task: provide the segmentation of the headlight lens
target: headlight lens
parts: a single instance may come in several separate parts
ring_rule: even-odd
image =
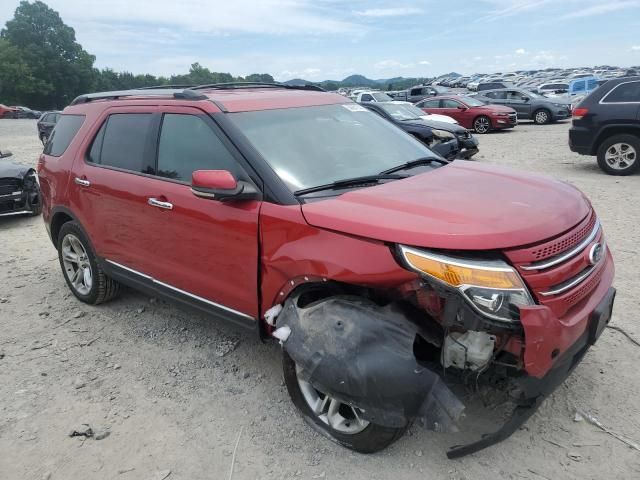
[[[456,137],[451,133],[447,131],[438,129],[433,129],[432,132],[433,136],[438,139],[442,141],[447,141],[452,139]]]
[[[456,257],[400,246],[401,255],[407,265],[411,269],[436,280],[460,291],[466,300],[479,312],[493,319],[510,322],[519,321],[519,306],[533,305],[533,301],[527,288],[517,272],[502,260],[479,260]]]

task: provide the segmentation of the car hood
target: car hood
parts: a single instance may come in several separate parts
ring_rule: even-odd
[[[425,120],[430,121],[428,120],[453,124],[459,124],[456,120],[449,116],[444,115],[427,113],[425,111],[425,114],[419,118],[423,119],[421,120]]]
[[[570,185],[547,177],[519,173],[508,169],[463,162],[455,162],[426,173],[376,186],[355,190],[330,199],[304,204],[301,208],[306,221],[313,226],[376,240],[430,248],[472,250],[485,250],[509,248],[539,242],[564,232],[574,226],[590,212],[591,206],[582,193]]]
[[[422,120],[426,125],[433,129],[438,129],[450,132],[456,134],[463,134],[468,130],[458,124],[454,124],[435,120],[435,119],[426,118]]]
[[[0,178],[23,178],[30,169],[31,168],[14,162],[9,161],[6,159],[0,159]]]

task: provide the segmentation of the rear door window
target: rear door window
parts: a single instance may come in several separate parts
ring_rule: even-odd
[[[421,108],[440,108],[440,100],[430,100],[422,103],[420,105]]]
[[[55,157],[59,157],[64,153],[84,122],[85,116],[83,115],[68,115],[66,114],[61,116],[50,136],[48,141],[44,149],[44,153]]]
[[[158,168],[157,175],[163,177],[184,182],[191,183],[192,173],[197,170],[227,170],[236,175],[238,174],[239,166],[227,148],[204,120],[198,116],[186,114],[165,114],[163,119],[158,149]]]
[[[601,101],[604,103],[640,102],[640,82],[636,81],[619,84]]]
[[[100,165],[142,173],[154,174],[155,170],[148,148],[148,140],[152,122],[152,114],[142,113],[128,113],[126,114],[114,114],[110,115],[97,134],[88,155],[88,161]]]

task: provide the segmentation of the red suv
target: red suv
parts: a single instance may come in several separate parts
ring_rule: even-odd
[[[476,133],[481,134],[489,133],[492,130],[512,128],[517,125],[517,113],[513,108],[497,105],[491,105],[474,98],[465,96],[442,96],[421,101],[416,106],[428,113],[446,115],[452,117],[461,125],[466,128],[475,130]]]
[[[478,164],[447,162],[390,122],[343,97],[314,88],[277,85],[224,84],[187,88],[111,92],[81,96],[64,110],[39,161],[44,218],[69,288],[80,301],[97,304],[115,297],[121,283],[196,308],[209,315],[237,323],[282,342],[285,381],[294,402],[305,418],[343,445],[361,452],[378,451],[396,440],[414,420],[439,431],[453,429],[465,406],[453,392],[459,383],[485,383],[511,396],[514,416],[498,431],[447,453],[451,458],[473,452],[506,438],[529,417],[544,398],[567,377],[609,321],[614,299],[614,267],[598,218],[585,196],[567,183]]]

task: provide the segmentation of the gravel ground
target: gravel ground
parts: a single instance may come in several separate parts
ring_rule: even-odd
[[[364,479],[623,479],[640,478],[640,453],[585,421],[573,421],[576,408],[591,413],[610,429],[640,444],[640,377],[637,372],[640,349],[616,330],[608,329],[571,377],[516,434],[503,443],[461,460],[447,461],[445,450],[465,437],[437,434],[413,427],[406,436],[384,452],[367,456],[351,453],[308,428],[290,402],[282,380],[279,347],[276,343],[262,344],[250,334],[183,311],[130,290],[104,306],[92,307],[79,303],[66,288],[54,250],[40,218],[0,218],[0,477],[4,479],[186,479],[191,480],[228,478],[233,461],[233,479],[327,478]],[[568,123],[540,126],[524,123],[514,130],[480,137],[479,161],[548,174],[578,186],[590,197],[601,218],[617,263],[618,298],[612,322],[640,340],[638,321],[638,239],[640,235],[640,175],[620,179],[602,174],[593,159],[572,154],[567,147]],[[41,149],[33,120],[0,120],[0,145],[13,151],[17,159],[34,167]],[[70,437],[70,431],[84,431],[90,424],[96,438]]]

